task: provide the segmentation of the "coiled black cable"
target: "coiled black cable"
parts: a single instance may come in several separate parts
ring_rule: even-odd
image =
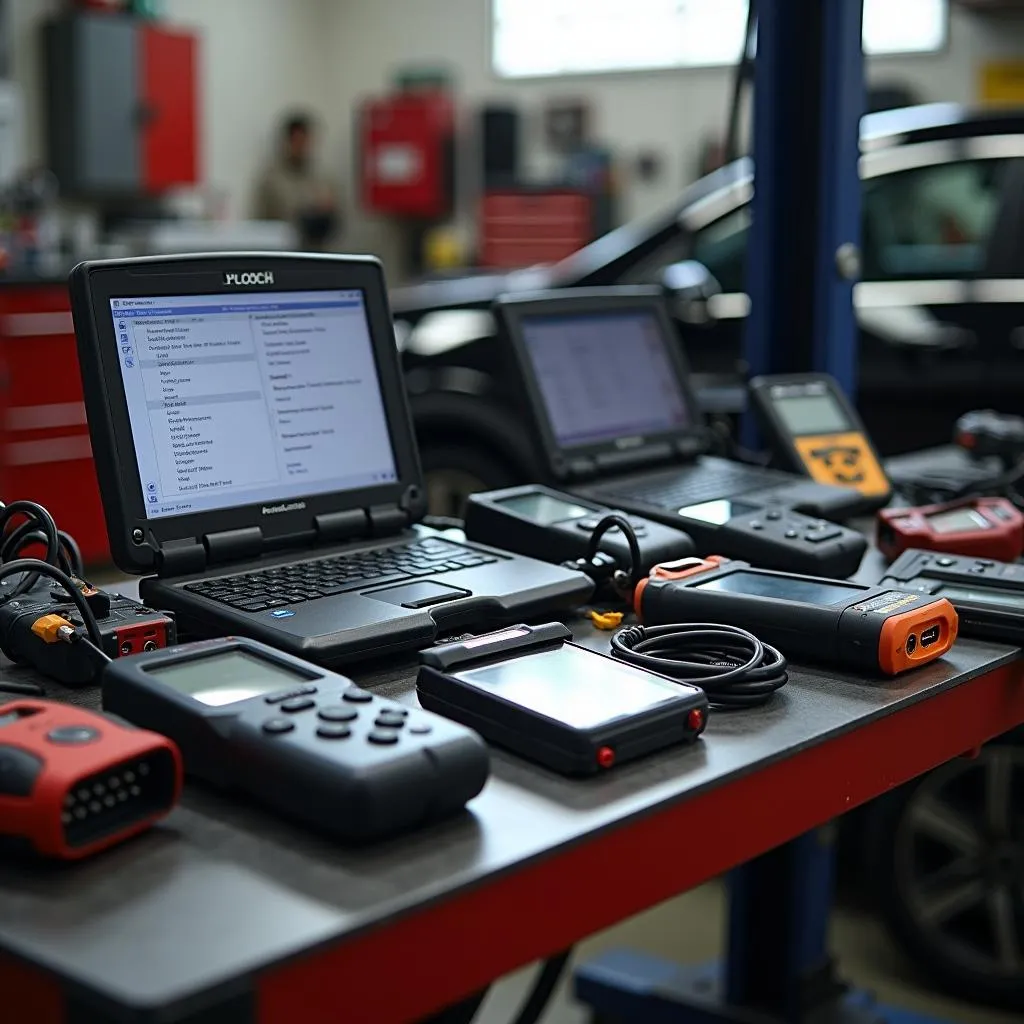
[[[720,710],[753,707],[765,702],[788,681],[787,661],[777,649],[762,642],[747,630],[723,624],[689,623],[649,627],[638,625],[621,628],[611,638],[611,649],[616,657],[642,668],[703,689],[713,707]]]
[[[83,572],[81,551],[71,536],[58,528],[46,508],[34,501],[18,500],[6,505],[0,503],[0,562],[5,564],[24,556],[25,549],[35,544],[41,545],[45,550],[43,561],[58,568],[68,575],[80,576]],[[30,571],[19,581],[9,596],[24,594],[35,584],[38,574]],[[16,521],[23,517],[22,523]]]

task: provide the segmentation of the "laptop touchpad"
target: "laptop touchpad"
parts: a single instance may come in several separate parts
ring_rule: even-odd
[[[421,608],[443,602],[471,596],[471,591],[430,581],[421,581],[364,593],[364,596],[395,605],[408,608]]]

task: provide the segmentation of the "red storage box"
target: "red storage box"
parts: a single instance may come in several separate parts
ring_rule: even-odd
[[[364,207],[376,213],[430,220],[441,218],[451,211],[453,199],[454,110],[450,96],[444,92],[415,92],[366,101],[362,108],[360,122],[361,144],[361,192]]]

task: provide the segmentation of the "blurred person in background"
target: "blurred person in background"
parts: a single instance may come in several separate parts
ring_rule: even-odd
[[[329,178],[318,170],[314,156],[314,124],[312,116],[297,111],[285,119],[280,130],[280,148],[261,173],[257,186],[254,211],[257,218],[288,221],[295,225],[301,247],[306,250],[323,251],[340,227],[336,191]]]

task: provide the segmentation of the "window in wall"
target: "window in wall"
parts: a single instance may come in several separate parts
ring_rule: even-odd
[[[525,77],[729,65],[737,62],[743,45],[748,0],[493,0],[493,69],[501,77]],[[864,0],[863,36],[865,53],[876,54],[934,51],[945,45],[949,0]]]

